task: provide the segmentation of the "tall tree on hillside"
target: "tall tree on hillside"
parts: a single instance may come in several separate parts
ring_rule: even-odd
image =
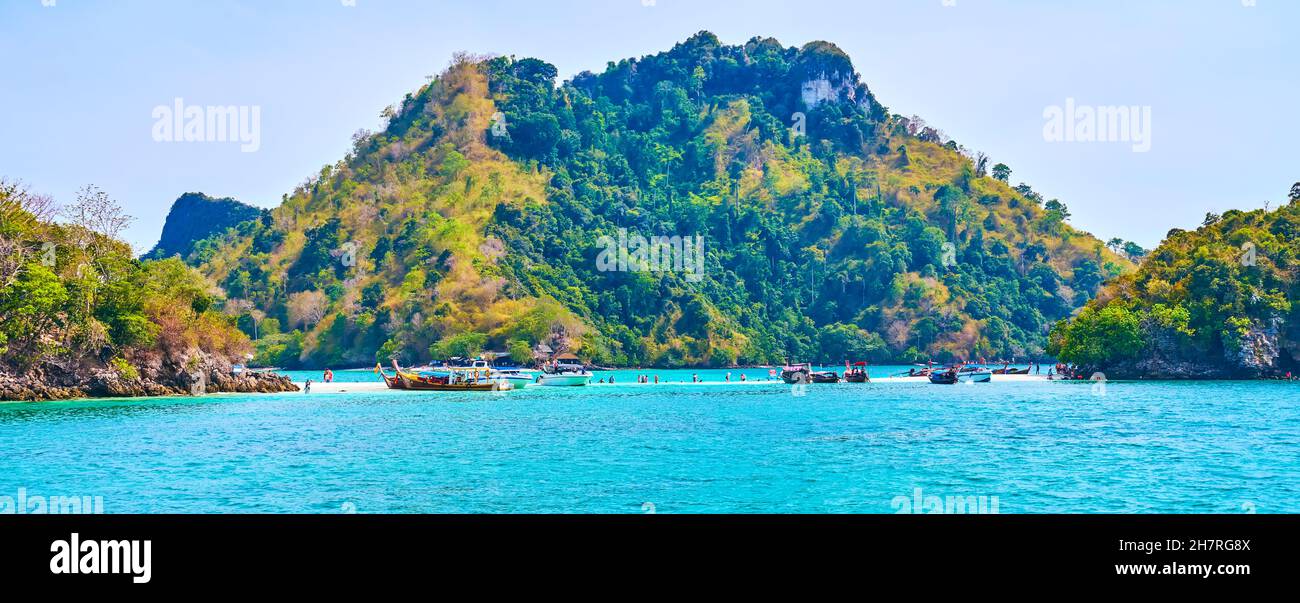
[[[1036,205],[1043,205],[1043,198],[1041,194],[1033,190],[1028,184],[1020,183],[1014,189],[1032,203]]]
[[[1300,182],[1296,182],[1291,188],[1289,194],[1289,201],[1294,202],[1300,201]]]
[[[1044,204],[1045,209],[1050,212],[1055,212],[1059,214],[1061,220],[1068,220],[1071,216],[1067,206],[1056,199],[1051,199]]]
[[[328,300],[323,292],[317,291],[303,291],[290,295],[288,302],[288,310],[290,325],[308,328],[313,326],[324,318],[327,308]]]
[[[119,204],[100,189],[91,184],[78,191],[75,203],[64,210],[64,214],[73,225],[80,226],[91,232],[110,239],[120,239],[120,235],[135,219],[131,216],[126,214]]]
[[[998,163],[992,167],[992,175],[995,179],[1005,183],[1008,181],[1012,171],[1005,163]]]
[[[6,225],[19,226],[13,221],[22,220],[29,223],[32,219],[38,222],[51,222],[60,212],[60,208],[51,196],[31,192],[23,183],[16,181],[9,181],[0,176],[0,219],[7,220]],[[21,217],[22,212],[27,215]]]

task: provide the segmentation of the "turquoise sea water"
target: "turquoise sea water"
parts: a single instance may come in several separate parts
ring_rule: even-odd
[[[894,513],[913,496],[996,497],[1000,513],[1300,512],[1300,382],[1110,382],[1103,393],[1091,383],[1036,382],[946,386],[912,383],[809,385],[802,392],[780,383],[765,383],[767,370],[749,369],[750,383],[718,383],[727,371],[618,371],[617,384],[575,388],[531,388],[500,394],[388,392],[251,395],[0,405],[0,497],[100,496],[106,513],[411,512],[679,513]],[[378,381],[371,371],[338,371],[337,381]],[[635,374],[660,374],[661,385],[637,385]],[[292,374],[298,380],[321,377],[313,372]],[[713,383],[689,384],[693,373]],[[898,370],[873,368],[873,378]]]

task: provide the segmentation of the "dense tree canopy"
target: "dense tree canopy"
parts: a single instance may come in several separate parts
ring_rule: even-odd
[[[1066,361],[1119,376],[1210,376],[1226,377],[1276,375],[1295,370],[1300,353],[1300,316],[1293,301],[1300,292],[1294,266],[1300,255],[1300,201],[1295,201],[1273,212],[1233,210],[1209,217],[1198,231],[1173,230],[1165,242],[1149,254],[1137,272],[1116,279],[1076,318],[1053,327],[1050,351]]]
[[[51,362],[70,372],[80,366],[112,366],[128,372],[135,363],[164,362],[185,357],[194,350],[237,359],[249,350],[248,339],[234,327],[232,319],[215,310],[214,286],[181,260],[141,261],[132,258],[130,246],[114,237],[131,219],[102,191],[88,186],[66,210],[67,221],[55,222],[52,203],[17,185],[0,181],[0,369],[22,372]]]
[[[986,157],[968,158],[959,146],[919,119],[895,116],[875,99],[840,49],[821,41],[795,49],[762,37],[731,47],[705,31],[661,54],[611,63],[602,73],[583,73],[561,84],[555,67],[537,59],[458,57],[451,68],[392,108],[384,132],[358,135],[350,156],[313,176],[267,216],[200,244],[187,259],[219,282],[229,297],[245,299],[292,332],[270,336],[261,346],[262,360],[277,365],[363,363],[398,355],[409,362],[477,348],[523,350],[541,343],[608,365],[719,365],[807,360],[908,360],[1042,355],[1048,327],[1089,300],[1102,280],[1131,267],[1097,239],[1069,228],[1064,204],[1044,209],[1041,197],[1028,186],[1008,187],[1010,169],[1000,163],[985,177]],[[610,239],[661,236],[703,240],[703,273],[681,268],[665,271],[603,270],[598,258]],[[291,320],[290,301],[305,290],[319,292],[327,310],[314,325]]]

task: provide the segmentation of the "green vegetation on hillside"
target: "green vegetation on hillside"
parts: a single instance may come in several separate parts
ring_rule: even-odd
[[[613,63],[601,74],[584,73],[558,85],[556,68],[537,59],[459,57],[448,70],[383,113],[389,122],[381,133],[358,132],[350,155],[314,175],[267,215],[199,245],[187,259],[219,283],[243,314],[239,326],[259,339],[259,361],[280,366],[362,364],[397,356],[410,362],[473,348],[524,350],[540,343],[607,365],[719,365],[858,358],[876,361],[1042,355],[1048,327],[1088,301],[1103,280],[1131,269],[1130,261],[1067,224],[1069,209],[1023,185],[1010,187],[1011,168],[967,151],[921,120],[893,114],[875,100],[840,49],[823,41],[792,49],[766,38],[731,47],[703,32],[665,53]],[[686,272],[600,271],[601,237],[618,237],[621,230],[644,236],[703,236],[706,257],[701,281]]]
[[[178,255],[182,257],[187,256],[192,252],[196,243],[220,233],[242,222],[254,219],[260,216],[262,210],[229,198],[215,199],[201,193],[185,193],[175,201],[166,219],[159,242],[144,258],[149,259],[161,259]]]
[[[1207,215],[1204,225],[1193,232],[1172,230],[1163,244],[1150,253],[1137,272],[1116,279],[1074,319],[1060,323],[1052,330],[1050,352],[1085,368],[1085,372],[1100,371],[1111,377],[1251,377],[1279,375],[1296,370],[1300,351],[1300,312],[1292,302],[1300,291],[1296,268],[1300,252],[1300,184],[1296,184],[1289,205],[1273,211],[1233,211]]]
[[[198,351],[234,360],[249,352],[249,340],[233,326],[233,319],[214,310],[215,288],[193,269],[178,260],[140,261],[133,258],[130,247],[117,237],[130,221],[106,194],[90,186],[79,193],[77,201],[63,212],[67,219],[56,223],[56,206],[51,198],[31,193],[18,184],[0,181],[0,369],[13,374],[55,370],[60,378],[87,370],[111,368],[127,381],[139,377],[136,367],[180,365]]]

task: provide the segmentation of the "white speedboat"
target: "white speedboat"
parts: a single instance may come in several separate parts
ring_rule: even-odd
[[[578,373],[570,374],[544,374],[536,377],[534,384],[540,386],[584,386],[589,384],[593,377],[591,373],[580,374]]]
[[[537,376],[537,372],[521,369],[512,368],[508,369],[493,369],[490,377],[494,380],[504,380],[514,385],[515,388],[521,388],[535,383]]]
[[[966,383],[990,383],[992,379],[993,373],[986,369],[976,370],[959,373],[959,382]]]
[[[541,386],[584,386],[589,384],[593,378],[593,374],[580,365],[562,364],[548,369],[545,373],[536,377],[534,384]]]
[[[509,384],[515,389],[519,389],[534,383],[536,376],[536,372],[517,368],[494,368],[487,360],[477,359],[472,362],[470,368],[484,373],[491,382]]]
[[[941,369],[937,369],[930,374],[929,381],[934,384],[979,383],[989,383],[992,379],[992,372],[986,368],[973,366],[954,366]]]

